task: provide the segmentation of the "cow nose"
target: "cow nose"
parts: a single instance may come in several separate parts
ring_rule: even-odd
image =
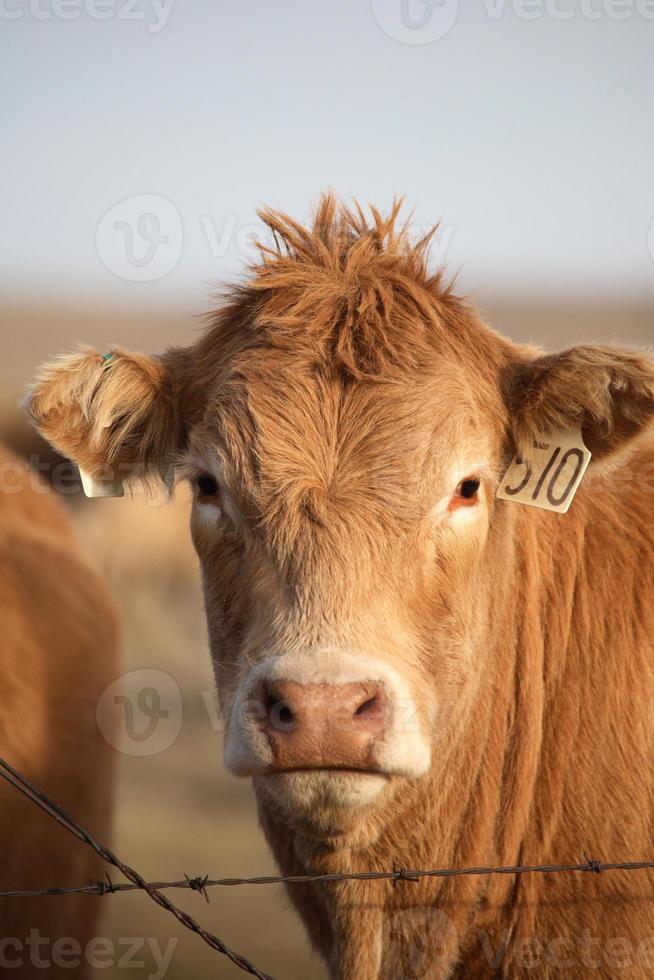
[[[337,769],[374,770],[373,749],[389,727],[390,708],[388,698],[382,686],[375,682],[302,684],[294,681],[278,680],[263,684],[263,703],[266,711],[261,725],[271,745],[274,770],[283,770],[322,768]]]

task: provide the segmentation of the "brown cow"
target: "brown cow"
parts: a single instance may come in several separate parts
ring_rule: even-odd
[[[0,448],[0,607],[2,611],[0,650],[0,755],[73,815],[100,841],[107,842],[111,815],[113,752],[96,723],[96,705],[103,690],[116,675],[118,664],[117,624],[115,613],[96,574],[85,563],[74,540],[68,520],[52,494],[25,465]],[[87,943],[95,937],[101,903],[85,894],[62,897],[0,899],[0,976],[82,977],[88,975]],[[104,867],[92,850],[71,835],[6,782],[0,780],[0,891],[80,886],[103,877]]]
[[[226,763],[233,772],[254,777],[262,824],[280,867],[286,874],[477,866],[653,859],[654,639],[654,444],[654,363],[641,352],[586,346],[548,356],[495,335],[426,263],[427,241],[413,247],[395,219],[349,212],[327,198],[309,230],[278,213],[262,213],[276,239],[247,283],[234,289],[196,344],[151,358],[116,348],[108,359],[88,349],[42,369],[31,408],[45,437],[101,481],[164,475],[179,466],[196,488],[191,530],[201,560],[213,659],[227,724]],[[338,978],[524,976],[651,976],[654,969],[654,879],[649,872],[500,875],[295,885],[291,892],[312,940]],[[526,459],[553,433],[580,427],[594,459],[567,516],[496,499],[496,489],[514,451]]]

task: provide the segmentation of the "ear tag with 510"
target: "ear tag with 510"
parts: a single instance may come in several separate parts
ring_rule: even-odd
[[[582,480],[592,456],[584,443],[580,428],[544,435],[539,441],[535,441],[528,462],[515,456],[501,482],[497,494],[497,498],[560,513],[567,512]]]

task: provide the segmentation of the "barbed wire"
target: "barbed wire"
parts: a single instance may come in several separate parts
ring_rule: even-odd
[[[160,892],[156,887],[145,881],[139,873],[119,859],[110,849],[99,843],[57,804],[34,786],[5,760],[0,757],[0,775],[76,837],[92,848],[101,858],[115,867],[137,888],[143,890],[159,905],[171,913],[184,926],[197,934],[212,948],[226,956],[239,968],[261,980],[275,980],[270,975],[260,971],[246,958],[232,950],[216,936],[203,928],[196,920],[173,904],[168,897]]]
[[[403,881],[415,882],[423,878],[434,878],[477,875],[577,872],[599,873],[616,870],[630,871],[643,870],[654,870],[654,861],[604,862],[587,858],[582,863],[561,865],[504,866],[428,869],[397,869],[390,871],[351,872],[304,875],[275,875],[252,877],[229,877],[213,879],[208,876],[186,876],[183,880],[147,882],[148,887],[158,890],[171,889],[187,889],[199,892],[209,901],[206,889],[218,886],[301,884],[326,882],[390,880],[394,882]],[[83,886],[66,888],[54,887],[32,890],[0,891],[0,898],[25,898],[74,894],[91,894],[99,896],[145,889],[145,885],[130,883],[118,883],[100,880]]]
[[[140,874],[120,860],[106,847],[98,843],[64,811],[0,757],[0,775],[78,838],[90,846],[106,861],[118,869],[129,881],[125,883],[115,883],[109,878],[77,887],[52,887],[33,890],[16,890],[0,892],[0,898],[29,898],[78,894],[106,895],[140,890],[145,891],[153,900],[173,914],[182,925],[199,935],[208,945],[227,956],[235,965],[261,980],[275,980],[269,975],[261,972],[244,957],[230,949],[217,937],[203,929],[192,917],[175,906],[161,891],[168,889],[187,889],[201,893],[209,901],[208,888],[220,886],[229,887],[248,885],[306,884],[351,881],[369,881],[416,882],[424,878],[439,878],[476,875],[506,875],[572,873],[601,873],[613,871],[654,870],[654,860],[619,862],[600,861],[584,855],[584,862],[565,864],[467,867],[463,868],[419,869],[395,868],[393,870],[303,875],[274,875],[251,877],[227,877],[212,879],[207,875],[193,877],[186,875],[183,880],[146,882]]]

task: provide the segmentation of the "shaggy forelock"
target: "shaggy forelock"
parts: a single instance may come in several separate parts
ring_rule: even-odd
[[[321,199],[310,227],[305,227],[281,212],[264,209],[258,214],[271,233],[274,246],[259,243],[260,261],[252,266],[250,280],[230,292],[229,312],[263,336],[272,346],[310,355],[314,359],[327,360],[353,378],[380,378],[426,364],[442,340],[439,307],[448,302],[456,304],[441,271],[429,271],[429,246],[436,228],[416,242],[411,239],[409,222],[400,222],[401,201],[396,201],[386,217],[371,206],[368,215],[357,203],[350,209],[328,194]]]

